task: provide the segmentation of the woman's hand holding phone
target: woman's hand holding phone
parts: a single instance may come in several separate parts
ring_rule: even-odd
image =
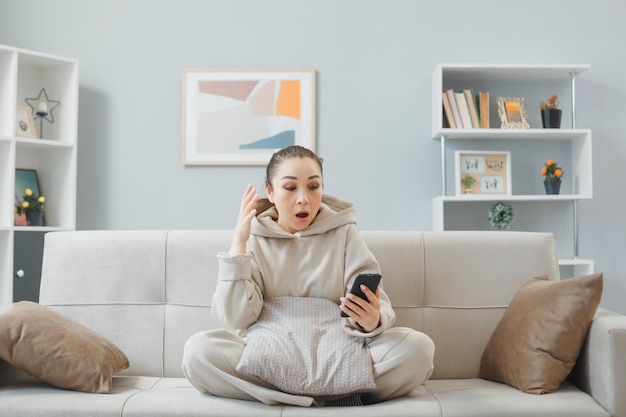
[[[370,332],[380,325],[380,290],[378,286],[381,278],[380,274],[359,274],[356,278],[350,291],[346,296],[341,298],[341,308],[343,317],[351,317],[362,327],[364,332]]]

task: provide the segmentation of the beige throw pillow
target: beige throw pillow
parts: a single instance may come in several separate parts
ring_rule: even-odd
[[[107,339],[90,329],[48,307],[33,302],[24,301],[13,304],[12,309],[0,314],[0,358],[12,365],[48,383],[61,388],[96,393],[108,393],[112,390],[112,375],[130,365],[125,354]]]
[[[358,338],[350,335],[344,330],[339,308],[337,304],[327,299],[308,297],[292,297],[287,296],[266,299],[259,320],[248,329],[247,342],[236,371],[257,376],[285,392],[298,395],[317,396],[326,396],[344,394],[376,388],[371,357],[365,338]]]
[[[479,373],[481,378],[506,383],[528,393],[537,394],[555,392],[572,369],[584,342],[589,325],[600,302],[603,284],[603,274],[599,273],[557,281],[549,281],[547,276],[533,278],[524,283],[517,292],[491,336],[482,355]]]

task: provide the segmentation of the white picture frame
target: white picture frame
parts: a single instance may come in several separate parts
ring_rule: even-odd
[[[472,194],[485,195],[512,195],[511,162],[511,153],[508,151],[480,151],[458,150],[455,153],[455,190],[457,196]],[[464,187],[462,181],[468,175],[473,177],[475,181],[471,187]]]
[[[530,127],[526,118],[526,111],[524,107],[524,97],[503,97],[499,96],[495,98],[498,106],[498,112],[501,122],[501,129],[527,129]]]

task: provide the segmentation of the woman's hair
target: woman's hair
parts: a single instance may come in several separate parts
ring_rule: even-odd
[[[273,154],[266,168],[266,182],[271,189],[272,187],[272,182],[279,165],[285,160],[296,158],[309,158],[317,162],[321,173],[323,173],[322,162],[324,161],[312,151],[304,147],[297,145],[292,146],[289,146],[278,151]]]

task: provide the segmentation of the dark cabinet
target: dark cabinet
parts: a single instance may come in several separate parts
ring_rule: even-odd
[[[43,250],[44,238],[45,232],[15,232],[14,237],[14,268],[13,291],[13,301],[21,301],[25,300],[38,302],[40,285]]]

